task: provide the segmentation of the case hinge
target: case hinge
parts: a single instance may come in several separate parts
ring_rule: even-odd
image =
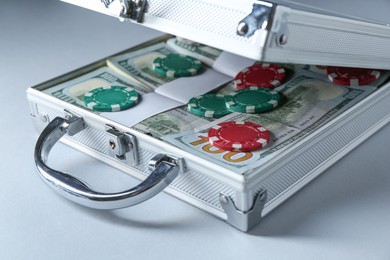
[[[115,14],[117,14],[120,20],[122,21],[126,19],[129,19],[138,23],[142,22],[146,7],[147,3],[147,0],[101,0],[105,7],[113,10]]]
[[[252,36],[256,30],[261,29],[265,29],[270,26],[271,13],[274,7],[274,4],[268,2],[260,1],[254,1],[252,11],[250,14],[240,21],[237,27],[237,34],[241,36],[248,37]]]
[[[149,162],[148,165],[150,170],[154,170],[157,166],[159,163],[164,162],[168,163],[172,165],[175,165],[179,167],[179,174],[181,174],[185,173],[188,169],[185,163],[183,158],[181,158],[171,155],[162,154],[158,154],[152,158]]]

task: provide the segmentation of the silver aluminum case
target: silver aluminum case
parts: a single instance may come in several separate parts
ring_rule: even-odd
[[[335,11],[340,5],[331,2],[321,1],[312,1],[307,4],[302,0],[291,1],[287,0],[264,1],[242,0],[227,0],[223,1],[205,0],[147,0],[147,5],[143,19],[140,24],[174,35],[186,38],[257,60],[272,62],[303,64],[328,65],[351,67],[362,67],[384,69],[390,69],[390,53],[387,48],[390,44],[390,33],[389,18],[382,17],[383,10],[388,10],[390,6],[386,1],[367,2],[357,4],[354,0],[345,0],[347,8]],[[251,12],[253,4],[271,6],[270,14],[266,20],[253,36],[247,37],[239,36],[236,32],[238,24]],[[119,18],[118,8],[107,8],[103,5],[101,0],[65,0],[63,1]],[[116,0],[112,3],[120,3]]]
[[[64,143],[141,180],[145,179],[149,175],[148,162],[156,154],[163,153],[183,158],[188,170],[177,177],[165,191],[174,196],[206,211],[228,222],[241,230],[246,231],[255,225],[266,215],[347,153],[390,121],[390,82],[353,107],[316,130],[286,147],[283,152],[266,163],[243,176],[222,167],[150,136],[135,131],[126,126],[106,119],[101,116],[48,95],[40,91],[102,66],[105,62],[106,57],[100,61],[28,89],[27,93],[34,125],[39,133],[46,125],[57,116],[65,117],[66,110],[81,116],[88,127],[75,136],[62,138]],[[105,138],[107,125],[113,126],[122,132],[127,132],[135,136],[138,142],[140,163],[133,167],[115,158],[110,156]],[[252,217],[248,213],[256,202],[256,196],[264,190],[267,194],[265,206],[259,210],[260,214]],[[230,199],[234,203],[235,209],[241,217],[237,219],[233,216],[231,211],[226,211],[222,206],[220,200],[221,194]]]

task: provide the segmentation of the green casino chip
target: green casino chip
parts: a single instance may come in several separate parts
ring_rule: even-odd
[[[200,61],[196,59],[189,56],[176,54],[168,54],[165,58],[157,57],[153,62],[153,70],[157,73],[163,76],[172,77],[170,78],[179,77],[185,77],[192,76],[198,74],[201,69],[202,69],[202,65]]]
[[[139,94],[134,90],[128,87],[120,86],[110,86],[108,87],[103,87],[94,89],[88,92],[84,96],[84,102],[86,106],[94,111],[107,112],[115,112],[125,110],[130,108],[134,106],[138,102],[139,98]]]
[[[231,93],[225,97],[226,106],[229,110],[234,112],[249,113],[259,113],[268,111],[273,109],[278,106],[280,100],[280,96],[277,92],[273,90],[254,87],[239,90]]]
[[[188,104],[188,111],[193,114],[204,117],[209,118],[219,118],[224,116],[230,113],[225,104],[225,96],[220,94],[207,94],[198,96],[191,99]]]

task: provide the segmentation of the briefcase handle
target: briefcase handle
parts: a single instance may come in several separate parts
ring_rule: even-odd
[[[178,174],[181,166],[169,160],[163,160],[167,156],[159,154],[152,160],[154,169],[150,175],[141,183],[135,187],[121,192],[113,193],[104,193],[95,191],[82,181],[73,176],[63,172],[52,169],[46,164],[50,151],[57,141],[66,134],[71,136],[83,130],[84,128],[84,122],[81,117],[73,116],[66,119],[57,117],[49,123],[40,135],[37,141],[34,153],[34,157],[37,169],[39,174],[46,184],[63,196],[79,204],[89,207],[99,209],[117,209],[132,206],[140,203],[154,196],[160,192],[172,182]]]

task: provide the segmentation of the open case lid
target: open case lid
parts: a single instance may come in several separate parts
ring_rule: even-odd
[[[64,1],[96,11],[141,24],[145,26],[201,43],[256,60],[270,62],[375,68],[380,69],[390,69],[390,19],[387,13],[390,8],[390,1],[382,0],[372,1],[350,0],[337,1],[301,0],[256,1],[250,0],[91,0],[64,0]]]

